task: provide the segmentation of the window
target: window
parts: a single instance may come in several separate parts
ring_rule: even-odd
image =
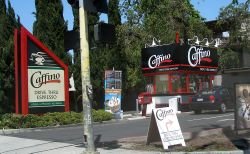
[[[173,93],[178,93],[187,92],[187,87],[186,83],[187,75],[185,74],[172,74],[171,78],[172,90]]]
[[[156,74],[155,79],[156,93],[169,93],[168,84],[169,77],[166,73],[166,75],[157,75]]]
[[[194,74],[190,75],[190,92],[198,92],[204,89],[209,89],[210,87],[210,76],[208,75],[201,75]]]

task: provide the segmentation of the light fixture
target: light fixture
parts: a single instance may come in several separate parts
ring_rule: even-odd
[[[220,44],[219,41],[220,43],[220,39],[218,38],[215,39],[215,45],[213,46],[217,48]]]
[[[217,48],[220,44],[220,42],[221,42],[219,38],[217,38],[213,40],[208,44],[211,45],[212,45]]]
[[[193,39],[196,38],[195,44],[198,45],[199,45],[200,42],[197,36],[194,36]]]
[[[201,41],[199,42],[204,42],[206,40],[205,46],[209,47],[207,46],[209,46],[208,38],[205,38]]]
[[[153,39],[151,46],[152,47],[160,45],[160,43],[161,41],[156,39],[154,36]],[[157,42],[157,43],[156,44],[156,42]]]

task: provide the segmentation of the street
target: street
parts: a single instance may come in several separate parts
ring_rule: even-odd
[[[123,120],[115,122],[101,123],[94,124],[93,129],[94,127],[94,136],[96,142],[104,142],[115,141],[122,138],[140,136],[147,136],[148,126],[149,128],[150,117],[145,119],[129,120]],[[185,113],[178,114],[178,119],[183,133],[184,132],[198,132],[204,130],[219,128],[230,126],[234,125],[234,112],[228,112],[224,114],[219,114],[215,111],[216,112],[209,112],[196,115],[191,112],[189,113]],[[78,126],[63,127],[44,129],[39,129],[35,131],[25,132],[21,133],[9,134],[8,136],[30,139],[43,140],[48,141],[69,143],[74,144],[78,144],[82,143],[82,135],[83,129],[82,125],[76,125]]]
[[[55,153],[80,153],[85,146],[83,143],[83,125],[72,125],[70,126],[63,126],[51,128],[47,128],[25,129],[17,133],[13,133],[5,134],[0,135],[0,153],[7,154],[14,154],[19,153],[23,154],[32,153],[46,153],[50,154]],[[120,146],[118,141],[121,139],[133,137],[143,138],[143,137],[147,136],[147,133],[150,121],[150,117],[145,118],[141,117],[133,117],[122,120],[105,122],[103,123],[96,123],[93,125],[95,142],[97,147],[103,152],[101,153],[120,153],[121,151],[118,152]],[[181,128],[183,133],[194,133],[206,130],[230,126],[234,125],[234,112],[228,112],[224,114],[219,114],[215,111],[216,112],[207,112],[197,115],[191,112],[182,113],[177,115]],[[102,146],[104,149],[101,150]]]

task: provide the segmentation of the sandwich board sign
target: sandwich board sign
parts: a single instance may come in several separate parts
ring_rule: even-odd
[[[174,109],[173,109],[169,107],[164,107],[166,108],[161,108],[153,109],[152,112],[151,117],[150,124],[147,137],[147,144],[150,144],[148,143],[158,141],[161,139],[162,144],[164,149],[168,149],[169,146],[181,144],[182,146],[186,146],[178,120],[175,112]]]
[[[27,30],[23,26],[19,29],[15,30],[15,71],[16,99],[15,108],[17,114],[39,114],[49,112],[62,112],[69,111],[69,94],[68,67],[51,51],[42,43]]]

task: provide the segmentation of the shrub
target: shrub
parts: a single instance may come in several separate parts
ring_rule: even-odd
[[[8,114],[10,113],[2,115],[1,114],[0,123],[0,128],[20,128],[22,124],[22,116],[14,114]]]
[[[99,122],[111,120],[112,118],[112,114],[103,110],[92,110],[93,121],[95,122]]]
[[[53,126],[62,125],[73,124],[82,123],[83,115],[82,113],[70,112],[56,112],[52,113],[48,113],[41,115],[30,114],[23,116],[24,115],[8,114],[0,115],[0,128],[27,128],[42,127]],[[93,122],[98,122],[110,120],[112,119],[112,114],[104,111],[105,110],[92,110]]]

